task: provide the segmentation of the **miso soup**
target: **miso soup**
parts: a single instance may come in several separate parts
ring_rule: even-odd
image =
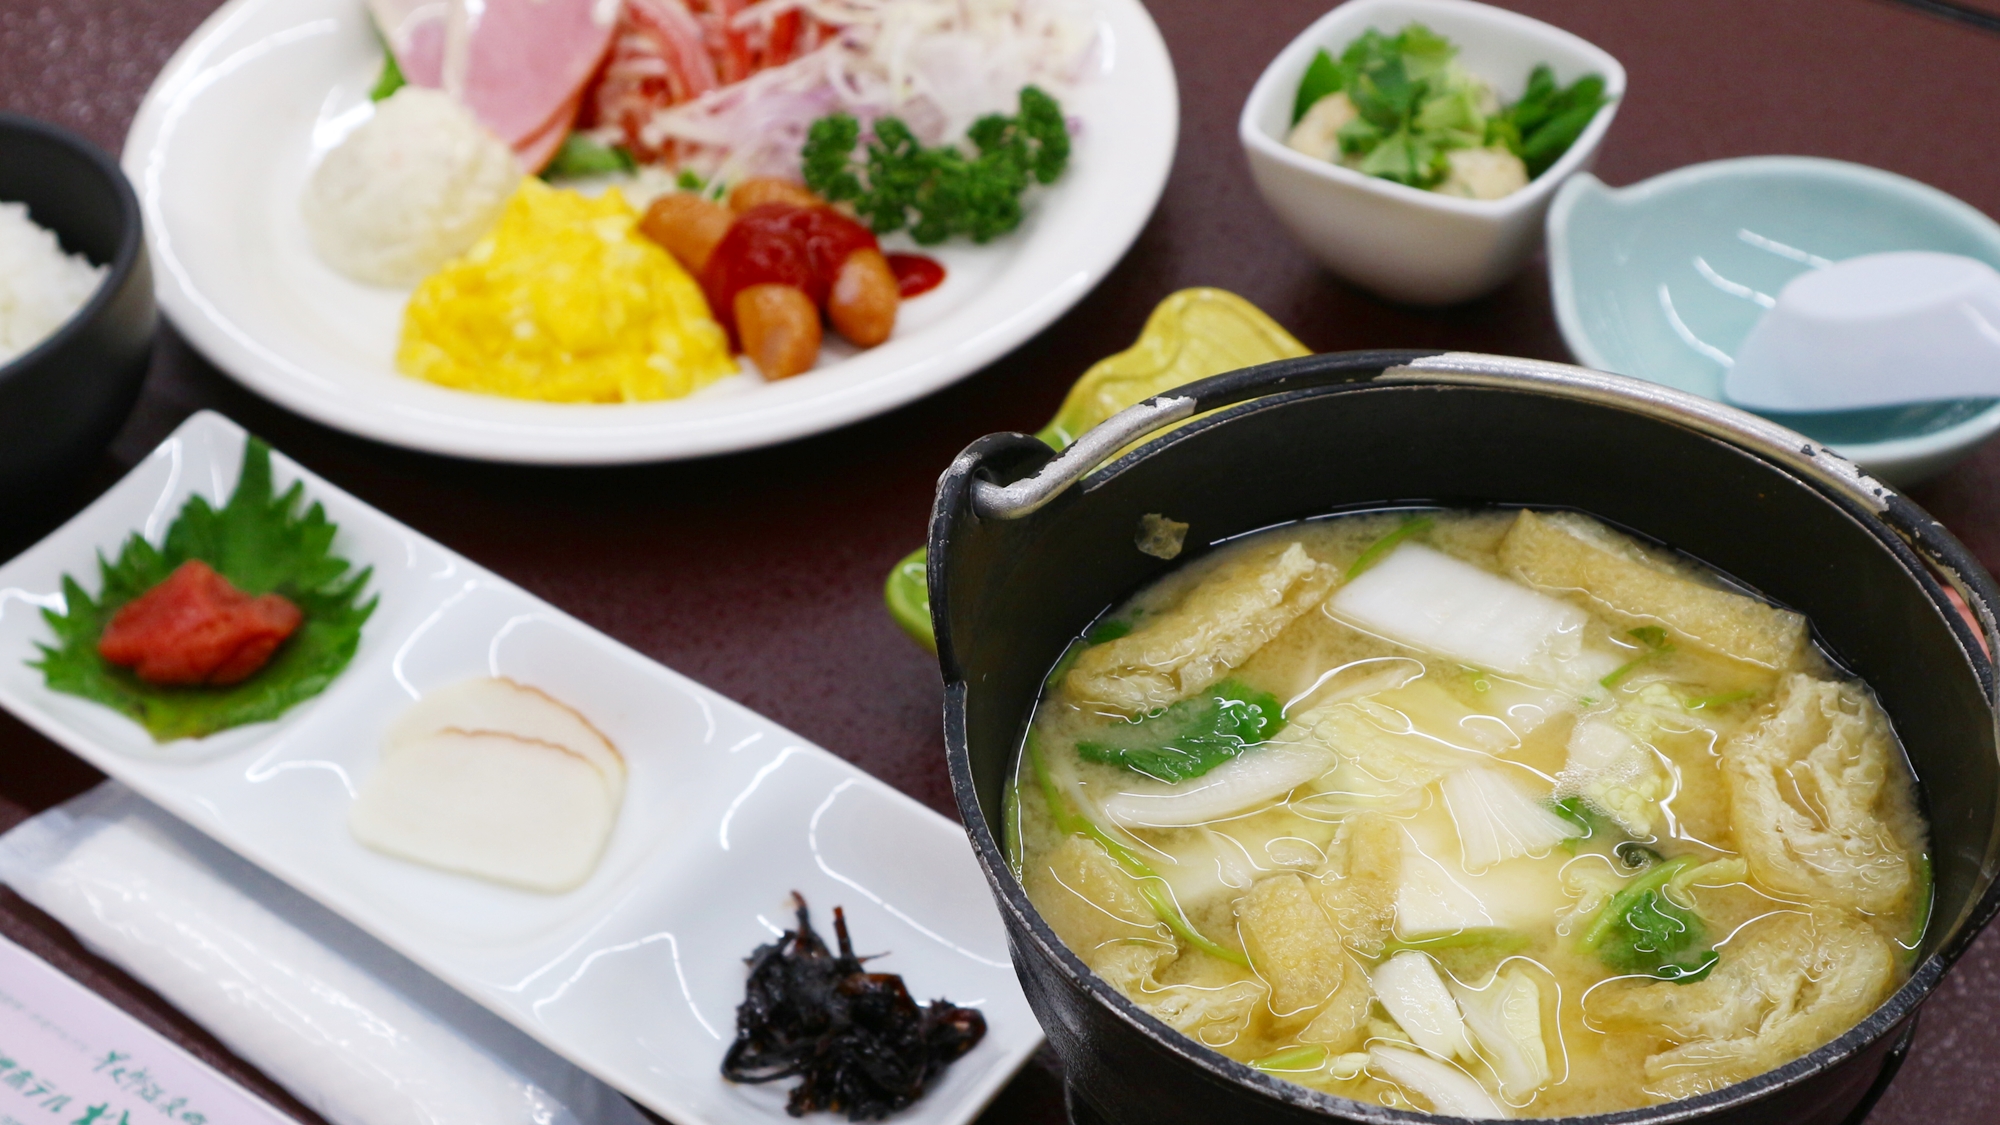
[[[1927,920],[1932,885],[1914,779],[1890,723],[1870,691],[1815,647],[1807,621],[1687,559],[1570,512],[1503,511],[1356,514],[1265,531],[1205,554],[1108,612],[1052,671],[1023,747],[1005,835],[1014,869],[1043,918],[1082,961],[1141,1008],[1212,1049],[1295,1083],[1361,1101],[1465,1117],[1554,1117],[1634,1108],[1717,1089],[1784,1064],[1850,1029],[1902,983]]]

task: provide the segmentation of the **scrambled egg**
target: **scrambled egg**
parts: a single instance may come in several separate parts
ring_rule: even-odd
[[[528,178],[516,190],[496,226],[460,257],[419,284],[406,309],[396,365],[407,375],[461,389],[546,401],[617,403],[681,397],[736,371],[725,332],[712,317],[698,284],[660,247],[637,232],[635,211],[614,188],[596,200]]]

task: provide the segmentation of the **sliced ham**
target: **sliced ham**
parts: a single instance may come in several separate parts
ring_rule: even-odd
[[[553,158],[572,129],[582,100],[582,90],[577,98],[567,103],[544,127],[541,132],[520,142],[514,148],[518,162],[529,173],[539,172]]]
[[[369,0],[370,9],[407,81],[451,92],[497,137],[514,149],[526,169],[536,171],[553,155],[576,117],[585,87],[603,59],[617,29],[623,0]]]
[[[406,81],[413,85],[430,88],[442,88],[448,17],[453,6],[450,0],[368,0],[369,11]]]
[[[447,88],[458,94],[475,115],[505,141],[516,148],[546,132],[553,119],[571,120],[582,90],[610,46],[620,6],[618,0],[485,0],[481,14],[468,21],[462,84],[453,90],[451,61],[454,44],[447,49]]]

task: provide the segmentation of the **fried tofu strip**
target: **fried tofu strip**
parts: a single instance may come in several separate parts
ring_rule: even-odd
[[[1171,956],[1175,942],[1142,894],[1137,880],[1121,869],[1101,845],[1080,835],[1068,837],[1024,873],[1024,883],[1042,916],[1065,944],[1089,964],[1103,947],[1144,946]]]
[[[1611,1026],[1665,1033],[1681,1043],[1646,1059],[1647,1091],[1663,1099],[1683,1098],[1718,1089],[1787,1063],[1833,1039],[1870,1013],[1893,990],[1895,958],[1890,944],[1871,927],[1843,911],[1818,909],[1772,914],[1746,925],[1724,948],[1722,958],[1708,978],[1692,984],[1666,982],[1600,989],[1589,1002],[1589,1015]]]
[[[1351,949],[1365,956],[1376,957],[1393,931],[1396,918],[1396,897],[1401,882],[1405,836],[1397,821],[1378,813],[1356,813],[1344,819],[1309,889]]]
[[[1708,586],[1673,571],[1591,518],[1571,513],[1539,513],[1523,510],[1498,548],[1503,569],[1546,591],[1579,591],[1615,619],[1632,626],[1658,624],[1668,629],[1679,641],[1725,656],[1781,671],[1795,666],[1808,637],[1805,617],[1752,598]]]
[[[1332,996],[1342,983],[1348,958],[1341,936],[1298,874],[1282,873],[1259,880],[1235,904],[1238,926],[1247,953],[1258,975],[1271,987],[1270,1005],[1273,1016],[1281,1020],[1307,1018]]]
[[[1127,636],[1084,650],[1063,683],[1070,695],[1082,703],[1103,705],[1131,715],[1163,707],[1214,684],[1328,595],[1339,575],[1335,567],[1314,560],[1296,541],[1280,553],[1252,555],[1232,560],[1208,575],[1171,610],[1145,622]]]
[[[1753,876],[1771,890],[1877,915],[1901,908],[1912,889],[1919,830],[1900,811],[1907,806],[1888,721],[1869,695],[1857,686],[1792,674],[1780,686],[1776,713],[1732,737],[1721,749],[1722,768],[1739,849]]]

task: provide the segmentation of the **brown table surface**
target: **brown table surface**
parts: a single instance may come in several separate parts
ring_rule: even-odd
[[[11,557],[105,488],[196,408],[220,409],[337,484],[623,641],[792,728],[951,816],[935,664],[892,626],[879,599],[885,570],[922,539],[934,479],[955,452],[986,431],[1037,429],[1084,366],[1128,344],[1157,300],[1186,285],[1222,286],[1255,301],[1316,350],[1431,346],[1567,360],[1538,262],[1490,298],[1441,312],[1393,308],[1326,275],[1285,234],[1255,195],[1235,138],[1236,113],[1263,64],[1326,6],[1326,0],[1149,0],[1179,70],[1183,130],[1166,195],[1130,253],[1074,310],[1016,353],[943,392],[883,417],[770,450],[690,463],[616,469],[511,468],[446,460],[375,445],[294,417],[240,388],[165,327],[138,408],[91,477],[41,515],[0,519],[0,558]],[[1602,178],[1622,185],[1692,162],[1750,154],[1807,153],[1876,165],[1922,180],[2000,216],[2000,37],[1879,0],[1505,0],[1602,45],[1629,68],[1630,92],[1597,163]],[[74,127],[115,153],[152,77],[217,0],[0,0],[0,106]],[[1926,1007],[1914,1054],[1871,1118],[1876,1124],[1990,1122],[2000,1113],[2000,1014],[1986,1000],[2000,983],[2000,932],[1979,942]],[[0,929],[308,1122],[318,1120],[142,986],[82,950],[60,927],[7,891],[0,891]],[[95,783],[98,774],[8,716],[0,715],[0,830]],[[2000,569],[2000,443],[1914,493],[1994,569]],[[1004,1091],[982,1119],[988,1125],[1060,1120],[1059,1068],[1045,1052]]]

